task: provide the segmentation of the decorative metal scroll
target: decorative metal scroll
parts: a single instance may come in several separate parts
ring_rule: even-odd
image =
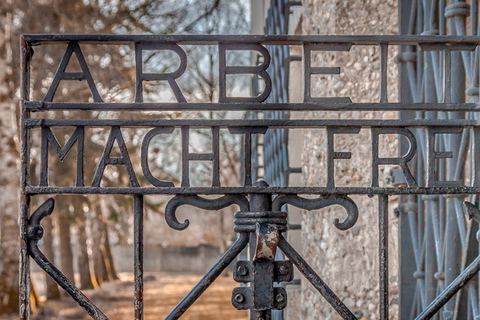
[[[251,319],[270,319],[271,310],[283,309],[287,304],[287,292],[273,283],[291,281],[294,265],[340,316],[346,319],[355,319],[354,315],[321,278],[289,244],[282,235],[288,228],[287,213],[281,211],[282,205],[288,204],[307,210],[316,210],[332,205],[344,206],[347,218],[334,220],[333,226],[343,231],[356,224],[359,210],[350,195],[378,196],[379,217],[379,273],[380,293],[379,307],[381,319],[389,319],[388,256],[388,196],[393,195],[451,195],[466,201],[466,196],[480,193],[479,179],[475,178],[467,185],[439,174],[436,165],[462,151],[439,149],[438,144],[445,136],[462,135],[471,146],[472,170],[477,173],[480,159],[480,123],[476,118],[402,119],[270,119],[234,120],[222,119],[200,120],[196,119],[118,118],[110,116],[78,118],[79,113],[68,119],[51,117],[54,111],[120,111],[124,114],[133,111],[285,111],[290,110],[461,112],[476,114],[480,108],[476,103],[453,102],[446,90],[443,102],[390,103],[387,99],[388,48],[392,46],[413,46],[422,51],[441,50],[445,72],[441,82],[447,85],[452,81],[450,60],[454,52],[475,52],[480,37],[410,36],[144,36],[124,35],[25,35],[23,39],[22,80],[23,115],[22,120],[22,212],[21,319],[29,319],[29,256],[95,319],[107,319],[39,250],[36,242],[43,236],[41,221],[53,212],[53,200],[48,200],[30,215],[30,199],[38,195],[73,194],[120,194],[133,196],[135,263],[135,287],[134,300],[135,320],[143,319],[143,219],[145,195],[173,195],[165,211],[167,223],[174,229],[182,230],[188,227],[188,221],[180,222],[174,213],[180,205],[189,205],[209,210],[217,210],[234,204],[240,207],[234,219],[238,239],[165,319],[179,319],[248,244],[251,259],[236,261],[234,279],[247,285],[233,289],[232,304],[238,309],[249,309]],[[252,138],[277,129],[325,129],[328,143],[325,149],[327,161],[327,184],[310,187],[272,186],[252,178]],[[356,103],[345,97],[315,97],[310,87],[315,75],[338,74],[338,68],[317,67],[312,60],[311,52],[332,51],[348,51],[353,46],[369,46],[380,50],[380,102]],[[83,45],[126,45],[134,47],[136,81],[134,103],[116,103],[105,101],[85,58]],[[217,102],[189,102],[183,93],[179,80],[188,66],[185,46],[216,45],[219,55],[219,98]],[[268,102],[272,78],[268,71],[272,47],[276,46],[303,48],[304,80],[307,88],[302,103]],[[349,160],[352,153],[336,151],[334,137],[339,134],[356,135],[361,129],[370,131],[372,148],[370,184],[360,187],[337,186],[334,173],[336,160]],[[181,133],[181,178],[179,184],[155,177],[148,164],[149,147],[153,137],[171,134],[177,128]],[[64,45],[65,53],[43,100],[32,100],[29,74],[35,46]],[[220,176],[220,134],[223,130],[242,137],[244,153],[241,186],[222,186]],[[86,131],[98,127],[107,128],[108,135],[92,179],[86,179],[84,162]],[[62,161],[76,146],[77,158],[74,185],[52,186],[48,178],[56,170],[48,164],[51,149]],[[428,319],[478,272],[478,258],[453,280],[430,306],[426,306],[419,319]],[[180,65],[173,72],[157,73],[144,73],[142,55],[145,50],[166,50],[177,56]],[[226,87],[227,75],[247,75],[260,77],[265,84],[257,95],[239,97],[230,95]],[[74,80],[86,81],[92,97],[91,101],[59,102],[55,99],[60,83]],[[169,85],[177,102],[144,102],[142,84],[146,81],[163,81]],[[190,186],[190,161],[209,161],[212,165],[212,184],[207,187]],[[406,141],[407,151],[398,157],[383,157],[379,149],[380,135],[395,135]],[[198,128],[209,129],[212,135],[212,152],[193,153],[189,148],[190,131]],[[121,128],[144,131],[139,166],[133,162]],[[387,165],[398,165],[405,180],[405,185],[383,186],[380,182],[378,167]],[[263,57],[258,65],[242,66],[228,64],[228,51],[255,51]],[[126,169],[129,184],[121,187],[107,187],[102,184],[108,166],[118,166]],[[30,168],[33,138],[39,131],[41,136],[40,168],[41,176],[38,185],[32,182]],[[417,157],[419,141],[425,141],[425,175],[414,170],[411,165]],[[73,132],[62,146],[54,133],[56,127],[69,128]],[[478,205],[465,203],[466,213],[476,218]],[[67,66],[72,59],[77,59],[81,71],[69,72]],[[275,254],[279,248],[289,260],[275,261]],[[115,144],[118,152],[112,155]],[[216,199],[206,195],[220,195]]]

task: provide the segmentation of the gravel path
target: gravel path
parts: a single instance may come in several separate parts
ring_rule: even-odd
[[[145,320],[152,319],[163,319],[198,281],[202,276],[190,275],[166,274],[146,274],[145,279],[144,307],[145,315]],[[234,320],[247,319],[247,312],[234,309],[230,302],[232,289],[237,285],[231,277],[220,276],[204,294],[184,315],[181,319],[190,320],[207,319],[211,320],[224,319]],[[121,280],[104,284],[100,289],[85,291],[85,294],[112,320],[130,320],[134,319],[133,308],[133,276],[129,274],[120,274]],[[69,296],[57,301],[47,301],[41,309],[33,316],[33,320],[86,320],[91,319]]]

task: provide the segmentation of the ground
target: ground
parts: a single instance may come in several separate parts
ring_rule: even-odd
[[[200,279],[200,275],[163,274],[145,274],[145,290],[144,294],[145,320],[152,319],[163,319],[185,295]],[[247,318],[247,311],[237,311],[230,303],[232,289],[237,285],[231,277],[220,276],[204,294],[184,315],[181,319],[190,320],[196,320],[207,319],[211,320],[224,319],[234,320]],[[124,273],[120,275],[121,280],[110,283],[105,283],[100,289],[84,291],[86,295],[112,320],[130,320],[134,318],[133,307],[133,275]],[[83,320],[91,319],[84,310],[79,307],[69,296],[57,301],[47,301],[42,308],[32,316],[32,320]]]

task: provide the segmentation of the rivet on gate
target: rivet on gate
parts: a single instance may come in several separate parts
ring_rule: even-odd
[[[289,268],[283,265],[279,268],[279,273],[282,275],[287,275],[289,271]]]
[[[276,301],[280,303],[284,301],[285,299],[284,294],[280,293],[276,295]]]
[[[248,271],[246,267],[242,265],[241,265],[237,267],[237,274],[241,276],[246,276],[248,273]]]
[[[238,293],[238,294],[235,295],[234,300],[238,303],[243,303],[245,299],[243,295]]]

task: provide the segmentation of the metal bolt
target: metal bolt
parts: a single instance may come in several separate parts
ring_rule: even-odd
[[[282,275],[287,275],[289,272],[289,268],[283,265],[281,267],[280,265],[279,272]]]
[[[441,272],[437,272],[434,274],[434,278],[438,280],[444,280],[445,278],[445,273]]]
[[[285,299],[284,294],[280,293],[276,295],[276,300],[277,302],[282,303]]]
[[[234,296],[234,300],[238,303],[243,303],[245,299],[243,295],[239,293]]]
[[[241,276],[246,276],[248,272],[247,268],[244,267],[246,266],[241,265],[239,266],[238,266],[237,270],[237,274]]]

